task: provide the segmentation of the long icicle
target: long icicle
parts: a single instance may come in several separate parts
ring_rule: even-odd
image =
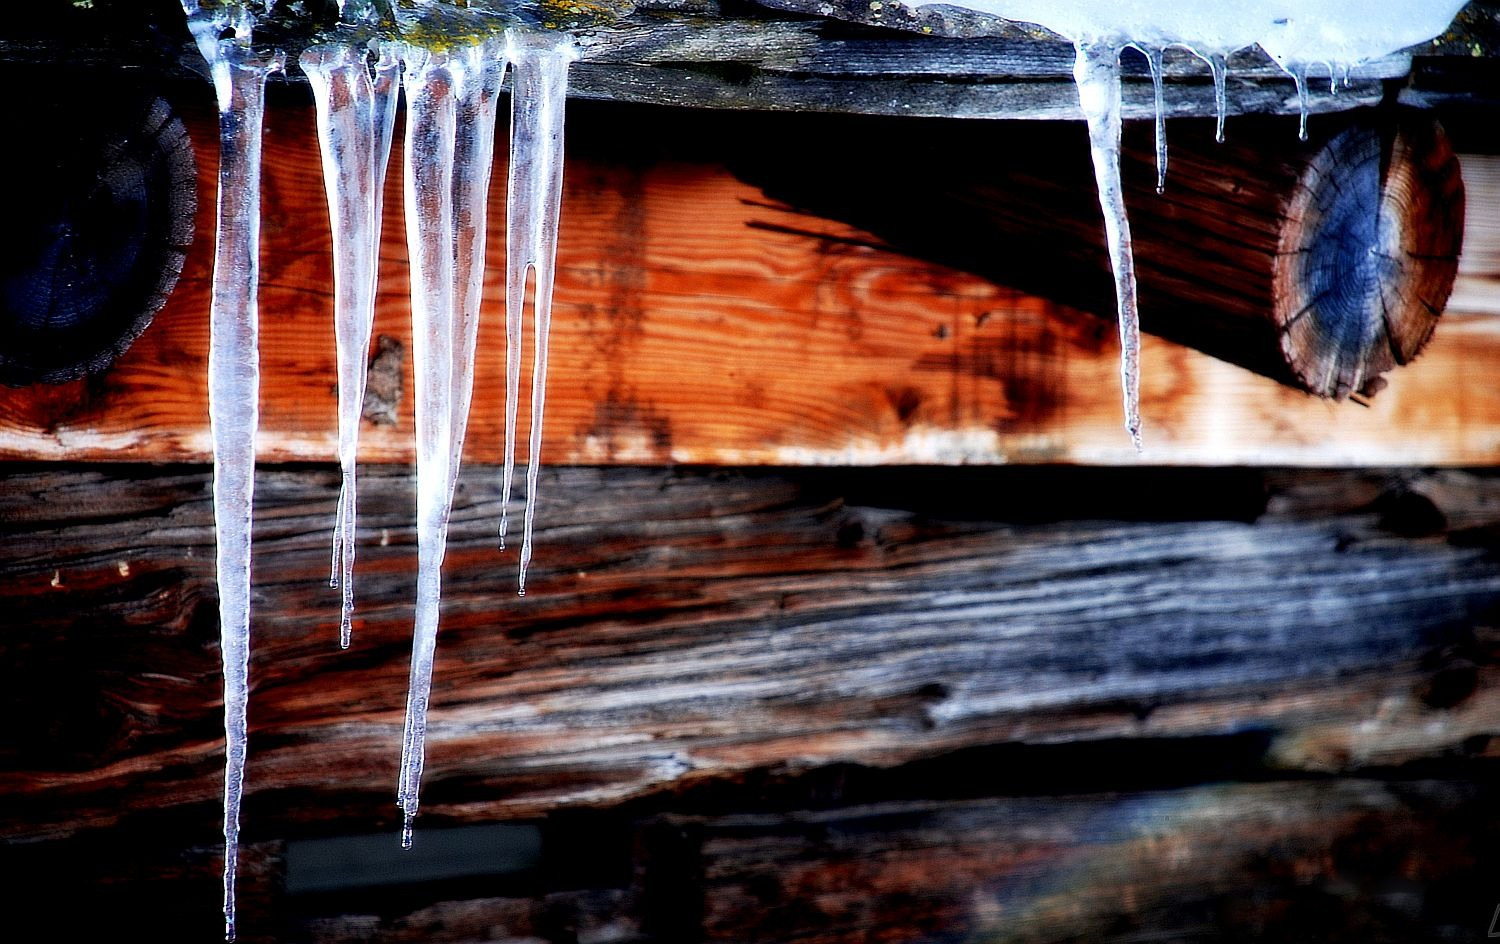
[[[533,309],[535,357],[533,370],[526,501],[517,591],[524,596],[526,575],[531,557],[544,413],[550,321],[563,170],[565,105],[568,69],[578,54],[571,38],[565,34],[537,34],[512,31],[507,34],[507,55],[512,67],[512,120],[507,193],[507,384],[506,459],[502,504],[508,509],[513,472],[520,362],[521,328],[528,270],[535,270]],[[500,536],[503,546],[508,520],[503,510]]]
[[[1097,188],[1104,219],[1110,259],[1115,279],[1121,350],[1121,373],[1126,427],[1138,451],[1141,447],[1141,426],[1139,410],[1139,327],[1131,236],[1121,184],[1120,153],[1122,122],[1118,58],[1119,47],[1111,43],[1078,41],[1076,47],[1074,75],[1084,116],[1087,121]]]
[[[349,647],[352,623],[356,511],[356,461],[360,419],[366,383],[366,366],[373,322],[384,184],[394,121],[398,62],[390,50],[384,47],[371,75],[364,48],[340,44],[324,44],[307,49],[299,60],[314,92],[325,185],[332,226],[335,292],[335,328],[338,364],[339,418],[339,458],[342,480],[334,534],[331,585],[341,590],[340,646]]]
[[[255,18],[240,4],[201,9],[195,0],[183,0],[189,26],[211,71],[220,115],[220,158],[214,271],[210,313],[209,370],[209,405],[214,468],[213,495],[216,537],[221,653],[223,663],[226,754],[223,814],[225,853],[223,879],[226,940],[234,940],[236,929],[235,895],[240,811],[247,746],[248,668],[250,637],[251,533],[259,380],[258,347],[258,278],[261,145],[265,79],[283,66],[279,55],[262,58],[249,46]]]
[[[467,83],[462,56],[407,47],[402,51],[405,60],[404,87],[407,101],[405,172],[406,227],[411,268],[411,294],[416,382],[418,573],[413,647],[397,802],[403,813],[402,846],[410,847],[425,756],[425,737],[441,597],[441,568],[444,555],[453,476],[454,344],[456,333],[454,158],[459,100]]]

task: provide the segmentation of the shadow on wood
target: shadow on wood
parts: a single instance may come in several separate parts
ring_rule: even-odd
[[[1156,194],[1150,126],[1127,127],[1124,169],[1144,328],[1308,391],[1335,398],[1378,390],[1382,373],[1415,357],[1431,334],[1454,283],[1463,231],[1464,193],[1457,160],[1431,116],[1368,111],[1317,120],[1318,141],[1302,145],[1289,122],[1256,117],[1230,122],[1231,143],[1215,144],[1207,121],[1169,123],[1170,167],[1165,194]],[[748,135],[731,164],[739,175],[796,208],[855,224],[905,251],[1112,318],[1116,307],[1082,126],[943,122],[916,125],[906,135],[858,118],[798,118],[795,130],[773,137]],[[771,142],[796,140],[795,150]]]

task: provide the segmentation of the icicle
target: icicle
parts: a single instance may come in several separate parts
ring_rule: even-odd
[[[1224,142],[1224,131],[1227,108],[1227,55],[1218,52],[1204,53],[1189,45],[1188,50],[1208,65],[1213,82],[1216,117],[1215,139],[1219,144]]]
[[[1299,108],[1299,126],[1298,135],[1300,141],[1308,141],[1308,133],[1307,129],[1309,109],[1307,66],[1301,63],[1295,63],[1290,65],[1282,65],[1283,70],[1288,72],[1292,77],[1295,83]]]
[[[189,26],[212,74],[220,116],[220,160],[215,255],[210,317],[209,370],[209,404],[214,467],[213,495],[216,531],[220,629],[224,679],[226,762],[224,793],[224,907],[226,940],[234,940],[239,820],[247,738],[251,533],[256,429],[258,425],[258,269],[261,136],[266,76],[282,67],[281,56],[259,57],[249,46],[255,18],[239,3],[201,10],[196,0],[183,0]]]
[[[1137,449],[1141,449],[1139,403],[1139,329],[1131,239],[1121,183],[1119,154],[1122,125],[1118,58],[1119,48],[1111,43],[1076,42],[1075,77],[1082,109],[1087,121],[1099,199],[1103,213],[1110,258],[1116,284],[1118,317],[1121,342],[1121,369],[1126,427]]]
[[[508,508],[514,465],[522,319],[528,269],[535,269],[533,308],[535,356],[532,385],[531,424],[527,472],[527,490],[517,592],[524,596],[526,573],[532,554],[532,535],[539,473],[551,307],[563,166],[563,141],[568,67],[578,54],[570,36],[565,35],[507,32],[507,56],[512,66],[512,121],[507,193],[507,382],[506,459],[502,503]],[[501,541],[503,545],[509,518],[502,511]]]
[[[1156,190],[1158,194],[1164,193],[1167,171],[1168,152],[1164,110],[1164,83],[1163,62],[1164,50],[1160,47],[1147,47],[1136,44],[1131,44],[1146,56],[1153,85],[1155,126],[1155,142],[1157,179]]]
[[[373,321],[384,184],[394,121],[398,62],[390,49],[383,49],[372,76],[363,47],[327,44],[306,49],[299,60],[314,92],[325,185],[332,224],[339,403],[339,454],[342,482],[335,527],[330,585],[341,589],[340,646],[349,647],[353,605],[352,574],[355,550],[357,445],[366,378],[366,366]]]
[[[414,642],[398,801],[404,815],[402,845],[410,847],[424,761],[426,720],[440,605],[440,575],[449,518],[467,425],[483,286],[489,177],[492,164],[495,106],[504,67],[499,42],[489,40],[473,46],[438,54],[407,48],[405,82],[408,103],[406,189],[408,246],[411,259],[414,350],[419,375],[417,397],[419,573]]]
[[[410,846],[424,756],[425,730],[439,613],[441,568],[446,537],[451,460],[454,284],[453,164],[456,118],[454,87],[459,80],[448,55],[406,47],[403,82],[407,101],[405,164],[405,218],[411,270],[411,298],[416,386],[418,577],[413,649],[397,803],[404,812],[403,846]]]

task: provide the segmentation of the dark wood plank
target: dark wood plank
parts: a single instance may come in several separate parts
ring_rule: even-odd
[[[1413,483],[1405,518],[1381,510],[1379,480],[1343,479],[1336,512],[1277,511],[1302,493],[1293,481],[1256,522],[1005,524],[1005,518],[1071,513],[1073,491],[1117,491],[1091,505],[1107,518],[1162,511],[1188,486],[1228,489],[1217,515],[1254,516],[1258,476],[1127,478],[928,474],[881,482],[863,500],[838,478],[811,473],[721,474],[572,470],[547,472],[533,594],[515,599],[512,557],[494,551],[497,484],[492,468],[465,474],[449,546],[446,605],[429,754],[428,825],[596,804],[766,765],[805,767],[846,759],[881,765],[995,740],[1218,733],[1258,724],[1281,732],[1269,750],[1277,765],[1321,770],[1430,755],[1493,729],[1500,707],[1482,626],[1500,600],[1500,573],[1488,548],[1495,480],[1459,477],[1468,541],[1393,538],[1388,528],[1442,530],[1442,510]],[[11,840],[93,831],[147,811],[216,801],[220,742],[207,476],[107,469],[9,475],[6,505],[4,710],[45,720],[9,732],[0,787],[15,815],[0,826]],[[326,578],[331,472],[264,472],[258,493],[249,822],[260,832],[361,814],[385,824],[407,670],[413,543],[408,475],[371,470],[365,477],[355,650],[339,653]],[[1477,666],[1453,706],[1435,710],[1420,696],[1452,645]],[[913,513],[931,500],[943,514]]]
[[[1035,470],[675,471],[579,468],[547,471],[531,593],[514,597],[513,557],[495,552],[496,469],[474,466],[462,478],[452,538],[421,828],[524,819],[543,824],[541,872],[496,885],[446,884],[334,898],[288,896],[284,844],[325,836],[389,831],[410,634],[412,478],[404,469],[365,471],[354,649],[336,650],[337,601],[325,584],[336,471],[265,469],[259,477],[244,927],[248,940],[468,940],[499,927],[516,936],[683,940],[683,920],[711,939],[746,939],[762,894],[763,939],[853,940],[881,929],[911,940],[945,927],[979,939],[1018,927],[1057,941],[1115,921],[1191,934],[1247,913],[1281,928],[1278,901],[1327,908],[1360,842],[1425,858],[1408,880],[1435,894],[1438,924],[1482,871],[1483,831],[1444,843],[1492,802],[1474,793],[1500,730],[1498,477],[1471,473]],[[0,711],[14,720],[0,736],[0,865],[24,898],[70,881],[83,908],[51,925],[75,929],[102,914],[162,923],[162,940],[201,938],[216,926],[221,734],[208,478],[203,469],[124,466],[8,468],[0,506]],[[1429,928],[1377,903],[1360,897],[1386,928]],[[1082,900],[1045,891],[1062,880],[1078,881]],[[1284,870],[1334,885],[1310,893]],[[1208,924],[1179,925],[1178,902]]]

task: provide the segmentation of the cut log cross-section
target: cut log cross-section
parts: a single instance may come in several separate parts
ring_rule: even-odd
[[[1151,124],[1126,125],[1122,161],[1144,327],[1148,330],[1322,396],[1338,398],[1378,390],[1380,373],[1411,360],[1428,340],[1454,282],[1463,227],[1464,193],[1458,162],[1440,127],[1429,115],[1373,108],[1313,122],[1314,141],[1300,142],[1286,119],[1257,117],[1232,121],[1229,143],[1216,143],[1209,121],[1170,123],[1170,169],[1165,192],[1158,195]],[[987,122],[930,124],[904,141],[879,140],[867,121],[824,122],[800,140],[796,162],[757,153],[736,168],[775,196],[805,211],[853,222],[913,255],[968,269],[1005,284],[1113,318],[1114,294],[1082,131],[1075,125]]]
[[[1414,358],[1431,336],[1455,279],[1463,226],[1464,192],[1457,162],[1439,126],[1421,116],[1407,116],[1387,130],[1361,121],[1342,131],[1312,157],[1291,200],[1274,267],[1274,314],[1288,366],[1309,391],[1339,399],[1353,392],[1370,394],[1385,384],[1379,375]]]

